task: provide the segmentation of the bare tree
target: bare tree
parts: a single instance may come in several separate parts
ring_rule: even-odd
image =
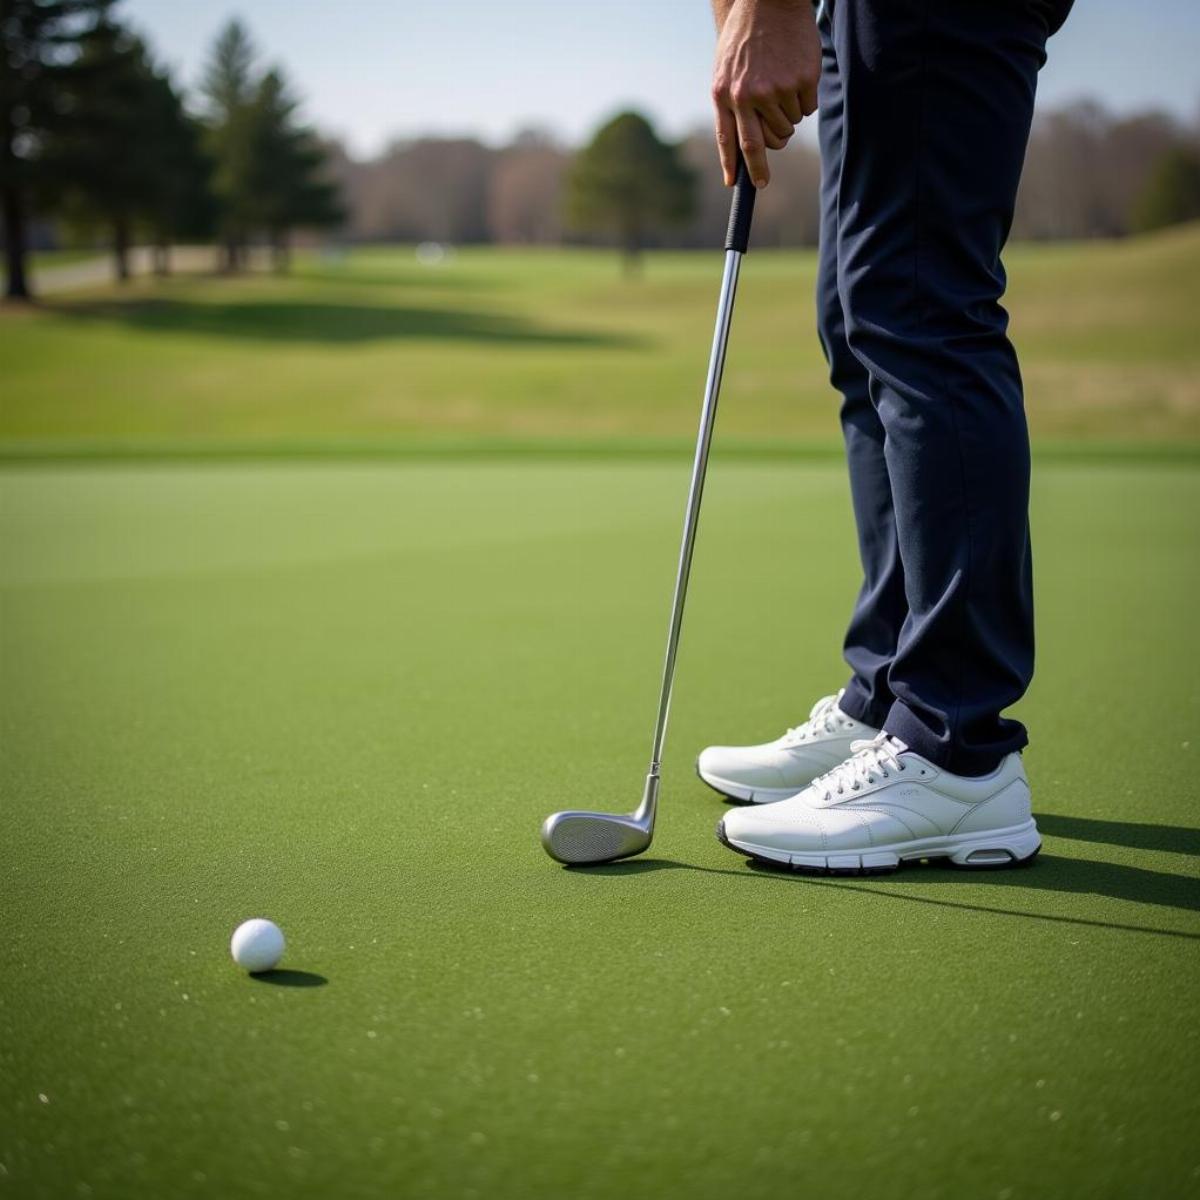
[[[1117,237],[1130,232],[1134,206],[1158,162],[1171,150],[1194,140],[1194,135],[1161,111],[1115,117],[1098,103],[1088,100],[1037,115],[1031,137],[1015,215],[1013,235],[1024,239]]]
[[[493,240],[502,243],[535,244],[553,244],[562,241],[562,192],[570,155],[545,135],[535,132],[527,132],[518,136],[512,145],[497,154],[489,183],[487,206],[489,231]]]
[[[497,151],[472,140],[428,138],[396,143],[374,161],[356,162],[343,153],[333,156],[333,169],[349,212],[349,235],[355,239],[550,244],[563,241],[562,214],[571,153],[544,133],[527,132]],[[1132,232],[1134,209],[1166,154],[1200,148],[1200,112],[1190,125],[1157,111],[1116,116],[1094,101],[1083,101],[1038,114],[1032,132],[1013,230],[1013,237],[1031,239],[1114,237]],[[785,151],[773,156],[771,186],[758,196],[754,240],[759,247],[815,246],[819,227],[819,154],[810,139],[801,136]],[[695,180],[693,216],[679,225],[662,224],[642,231],[647,246],[711,247],[722,239],[730,201],[718,171],[711,131],[706,127],[691,134],[679,148],[679,158]]]

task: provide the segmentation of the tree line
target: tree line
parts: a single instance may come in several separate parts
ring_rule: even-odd
[[[49,217],[80,234],[103,232],[113,251],[118,279],[129,276],[129,252],[135,242],[154,246],[157,270],[167,270],[169,246],[178,241],[214,241],[222,247],[224,269],[238,270],[251,238],[268,240],[279,266],[285,266],[292,229],[336,225],[344,220],[335,182],[326,175],[326,151],[314,132],[297,118],[298,102],[280,69],[259,69],[257,52],[244,28],[234,20],[225,27],[213,45],[194,111],[143,40],[119,19],[116,0],[4,0],[0,26],[0,188],[8,298],[27,299],[30,294],[27,259],[32,221]]]
[[[353,241],[433,240],[457,243],[521,243],[550,245],[573,241],[620,242],[618,220],[579,222],[589,206],[585,193],[595,154],[610,151],[606,124],[583,151],[574,151],[543,132],[527,131],[499,149],[476,140],[423,138],[396,142],[375,159],[357,162],[338,149],[333,169],[348,203],[344,236]],[[1119,116],[1088,100],[1038,113],[1032,133],[1013,226],[1014,238],[1044,240],[1119,237],[1200,217],[1200,116],[1191,124],[1156,111]],[[691,198],[680,207],[677,196],[642,232],[642,244],[683,248],[712,245],[723,236],[729,202],[717,168],[711,132],[703,127],[672,148],[678,164],[690,177]],[[798,137],[788,149],[772,157],[772,184],[757,197],[754,241],[761,246],[812,246],[819,229],[819,163],[816,149]],[[677,179],[678,171],[668,165],[665,174]]]
[[[605,122],[585,146],[574,151],[545,133],[529,130],[501,148],[470,138],[420,138],[396,142],[372,160],[357,160],[299,120],[297,96],[280,68],[263,68],[248,32],[235,20],[224,27],[211,48],[197,94],[188,98],[116,12],[121,0],[1,0],[0,25],[4,56],[0,78],[0,187],[9,297],[29,296],[26,258],[31,222],[51,220],[77,237],[110,243],[119,279],[128,276],[131,245],[152,245],[158,270],[167,270],[169,246],[177,242],[214,242],[224,271],[240,270],[253,244],[269,244],[277,267],[286,268],[293,230],[325,229],[342,241],[618,245],[632,265],[643,247],[711,247],[723,234],[728,206],[708,128],[675,142],[662,138],[643,115],[626,111]],[[1200,217],[1200,115],[1191,125],[1156,111],[1120,117],[1089,101],[1037,115],[1013,227],[1014,237],[1042,239],[1114,237]],[[773,160],[771,185],[757,201],[755,239],[762,246],[811,246],[817,241],[819,164],[815,148],[798,138]]]

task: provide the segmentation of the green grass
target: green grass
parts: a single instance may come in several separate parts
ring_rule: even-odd
[[[0,452],[79,452],[134,446],[199,448],[373,445],[381,448],[417,441],[686,443],[692,435],[720,268],[715,254],[654,254],[640,282],[622,278],[611,252],[466,250],[441,267],[421,267],[405,249],[362,249],[340,264],[303,258],[294,277],[142,279],[120,292],[107,288],[51,299],[36,310],[0,312],[0,352],[6,391],[0,406]],[[1171,233],[1122,243],[1013,248],[1008,257],[1014,335],[1022,354],[1031,424],[1039,440],[1200,442],[1200,226]],[[744,271],[721,428],[726,439],[776,447],[836,443],[836,405],[813,329],[814,254],[753,252]]]
[[[342,264],[304,258],[292,279],[183,277],[79,292],[0,317],[0,843],[5,851],[0,1003],[0,1183],[21,1197],[754,1197],[1180,1195],[1196,1190],[1200,863],[1195,774],[1200,398],[1200,227],[1121,244],[1012,249],[1010,301],[1040,460],[1034,486],[1040,673],[1019,711],[1033,732],[1027,759],[1046,850],[1031,870],[971,875],[918,867],[884,879],[814,880],[751,869],[711,836],[723,804],[690,773],[699,746],[773,736],[845,675],[837,652],[857,577],[835,408],[812,329],[813,256],[756,251],[746,265],[674,706],[660,832],[649,855],[621,866],[567,872],[546,859],[535,838],[542,815],[566,804],[629,810],[641,793],[687,466],[671,458],[692,439],[720,261],[713,255],[650,255],[644,280],[622,280],[610,254],[469,251],[432,270],[401,250],[359,250]],[[227,961],[228,933],[257,913],[285,926],[291,976],[253,981]]]
[[[35,271],[71,265],[105,258],[108,252],[104,249],[82,248],[78,249],[60,249],[34,252],[28,256],[28,264]]]
[[[692,756],[706,741],[769,737],[842,679],[837,647],[856,580],[843,469],[832,464],[732,464],[717,454],[677,684],[659,836],[648,856],[622,866],[567,872],[545,858],[535,836],[541,816],[564,803],[632,808],[644,770],[686,464],[607,461],[44,466],[0,471],[4,931],[0,956],[0,1182],[20,1197],[378,1197],[1178,1196],[1195,1192],[1200,823],[1196,817],[1198,475],[1186,466],[1054,465],[1037,473],[1034,514],[1041,654],[1038,679],[1020,711],[1034,733],[1027,759],[1046,848],[1031,870],[972,875],[918,867],[884,879],[812,880],[750,869],[711,837],[723,804],[691,775]],[[323,986],[291,987],[248,979],[227,961],[227,937],[238,920],[260,913],[279,919],[290,939],[287,967],[323,977]],[[357,357],[400,353],[384,344],[250,343],[240,354],[298,355],[317,374],[332,354],[358,379]],[[109,317],[78,325],[88,359],[145,335]],[[210,334],[161,333],[163,355],[200,352]],[[260,405],[278,401],[277,357],[261,365]],[[129,364],[129,372],[167,379],[162,362]]]

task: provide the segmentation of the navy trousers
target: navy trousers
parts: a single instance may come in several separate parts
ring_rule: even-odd
[[[1000,300],[1006,284],[1000,257],[1010,226],[1047,39],[1070,4],[1053,0],[826,0],[820,15],[823,58],[819,97],[822,197],[818,299],[819,329],[833,384],[843,396],[841,414],[864,579],[845,639],[845,658],[853,673],[840,704],[847,714],[892,733],[928,759],[957,774],[985,774],[1028,741],[1022,724],[1001,714],[1026,691],[1034,666],[1034,638],[1028,503],[1030,460],[1021,379]]]

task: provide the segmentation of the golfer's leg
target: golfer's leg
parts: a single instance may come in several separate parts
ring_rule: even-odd
[[[873,727],[880,728],[894,700],[887,678],[907,610],[890,485],[884,453],[884,430],[869,393],[869,374],[848,346],[837,278],[838,196],[842,148],[842,84],[827,14],[819,20],[822,43],[822,72],[819,90],[819,136],[822,168],[820,250],[817,289],[818,330],[834,387],[842,394],[841,421],[846,449],[863,579],[844,641],[844,656],[853,673],[839,702],[843,712]]]
[[[882,423],[908,607],[889,681],[896,698],[884,726],[922,755],[958,774],[984,774],[1027,741],[1024,728],[1000,713],[1024,693],[1033,671],[1033,624],[1028,523],[1029,451],[1020,377],[1000,300],[1006,282],[999,256],[1009,228],[1032,113],[1037,72],[1043,60],[1047,27],[1032,3],[964,3],[960,0],[835,0],[832,23],[844,103],[839,208],[838,279],[851,349],[870,373],[872,395]]]

